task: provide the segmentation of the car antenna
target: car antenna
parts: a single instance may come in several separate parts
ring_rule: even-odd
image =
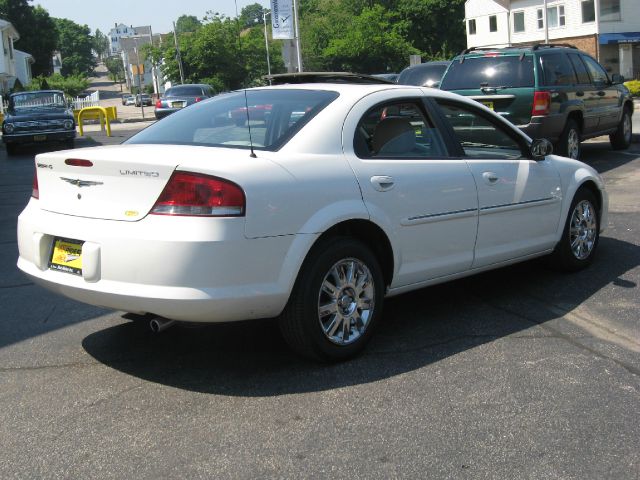
[[[244,88],[245,106],[246,107],[247,125],[249,134],[250,146],[251,154],[250,152],[250,157],[253,158],[257,158],[257,156],[254,151],[253,146],[251,130],[250,121],[248,102],[247,97],[247,92]]]

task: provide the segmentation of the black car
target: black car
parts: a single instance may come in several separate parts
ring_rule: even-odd
[[[164,97],[157,100],[154,113],[157,119],[162,118],[180,109],[210,97],[214,96],[215,93],[210,85],[203,84],[186,84],[174,86],[170,88],[165,92]]]
[[[442,79],[440,88],[473,98],[510,121],[532,138],[546,138],[555,143],[557,153],[575,159],[580,157],[580,141],[602,135],[609,135],[613,149],[627,149],[631,143],[632,129],[633,101],[628,89],[623,85],[624,77],[615,73],[610,77],[602,66],[588,54],[570,45],[562,44],[539,44],[534,46],[497,49],[493,48],[469,48],[454,59]]]
[[[450,63],[449,61],[432,61],[408,67],[401,72],[397,80],[397,84],[407,85],[424,86],[436,88],[439,86],[442,77]]]
[[[76,134],[73,112],[62,91],[54,90],[35,91],[15,93],[9,96],[9,103],[2,126],[2,139],[9,155],[15,153],[17,146],[23,144],[60,142],[69,148],[73,148]]]

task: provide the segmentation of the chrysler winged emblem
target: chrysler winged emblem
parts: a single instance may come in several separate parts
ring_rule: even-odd
[[[64,177],[60,177],[60,179],[66,182],[79,187],[85,187],[92,186],[101,185],[104,183],[102,182],[92,181],[77,179],[73,179]]]

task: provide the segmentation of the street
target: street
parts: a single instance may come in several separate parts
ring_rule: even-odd
[[[584,143],[583,160],[603,174],[610,197],[610,216],[593,266],[572,276],[555,272],[538,260],[395,297],[386,302],[383,324],[367,350],[357,359],[338,365],[319,365],[297,357],[286,347],[273,320],[201,326],[180,325],[154,336],[146,323],[130,321],[121,313],[80,304],[33,285],[17,268],[16,221],[31,192],[34,148],[9,159],[0,147],[0,304],[0,478],[485,478],[640,479],[640,234],[640,134],[628,151],[612,151],[606,137]],[[120,143],[140,127],[118,124],[111,139],[95,129],[77,141],[77,147]],[[638,109],[633,124],[640,130]]]

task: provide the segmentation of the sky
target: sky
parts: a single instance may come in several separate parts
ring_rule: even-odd
[[[167,33],[173,30],[172,23],[182,15],[193,15],[200,19],[204,17],[207,11],[218,12],[232,17],[236,16],[235,0],[105,0],[33,0],[32,5],[40,5],[49,12],[50,16],[60,18],[66,18],[82,25],[87,24],[93,32],[97,29],[106,34],[113,28],[115,23],[137,26],[151,25],[153,33]],[[265,6],[269,7],[269,0],[237,0],[238,15],[247,4],[259,3]]]

